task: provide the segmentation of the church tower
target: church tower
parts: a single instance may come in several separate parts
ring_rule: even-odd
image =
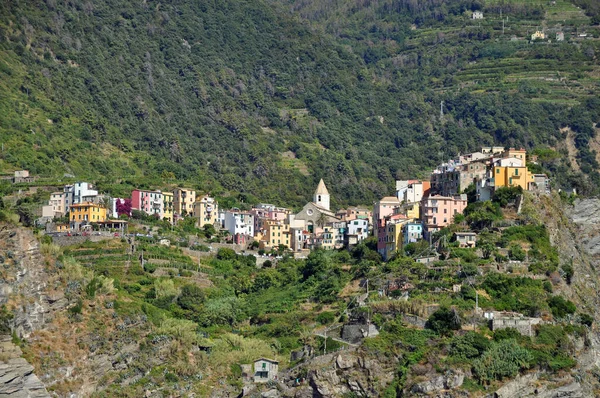
[[[313,203],[327,210],[330,210],[330,195],[325,185],[323,179],[321,179],[315,192],[313,199]]]

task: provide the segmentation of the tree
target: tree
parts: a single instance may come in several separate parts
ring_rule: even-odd
[[[317,225],[322,228],[325,226],[328,220],[328,218],[324,213],[320,213],[320,214],[317,220],[316,221]]]
[[[461,321],[460,317],[455,309],[450,309],[446,307],[441,307],[430,316],[426,323],[425,327],[434,331],[443,336],[451,335],[453,330],[459,330],[461,327]]]
[[[118,199],[116,202],[116,210],[119,217],[123,216],[131,217],[132,215],[132,200],[130,199]]]
[[[455,337],[450,344],[449,351],[451,356],[464,360],[468,360],[479,357],[490,347],[490,341],[484,336],[476,332],[470,331],[464,335]]]
[[[205,224],[203,227],[203,233],[206,238],[209,239],[217,234],[217,232],[213,224]]]
[[[198,312],[200,309],[205,299],[205,295],[201,288],[196,285],[188,284],[184,285],[179,296],[177,300],[178,305],[185,310]]]

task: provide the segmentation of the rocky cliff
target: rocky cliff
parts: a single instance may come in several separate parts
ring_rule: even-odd
[[[28,338],[32,332],[43,328],[46,321],[50,319],[53,312],[65,309],[66,301],[60,294],[56,295],[48,294],[48,276],[44,268],[44,261],[37,241],[30,230],[18,228],[13,228],[3,225],[0,229],[0,274],[0,304],[4,305],[11,309],[14,316],[10,322],[10,326],[16,336],[23,338]],[[21,349],[12,343],[9,335],[0,336],[0,397],[29,398],[41,398],[50,396],[41,381],[34,373],[34,367],[23,358]]]

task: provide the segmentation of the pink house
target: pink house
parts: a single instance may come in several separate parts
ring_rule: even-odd
[[[422,211],[421,216],[427,232],[434,232],[452,223],[455,215],[463,213],[467,205],[467,197],[464,195],[450,196],[435,195],[422,199]]]
[[[268,220],[279,221],[285,222],[290,214],[290,210],[286,208],[279,207],[269,204],[258,204],[251,209],[249,213],[254,216],[254,230],[255,234],[264,229],[263,222],[264,220]]]
[[[132,191],[132,210],[139,210],[144,212],[150,215],[157,215],[160,220],[164,217],[164,208],[163,195],[160,191],[156,191],[142,190],[136,189]]]
[[[373,215],[373,223],[375,227],[385,225],[384,221],[385,217],[394,213],[394,208],[400,205],[400,201],[395,197],[385,197],[380,200],[374,204]]]

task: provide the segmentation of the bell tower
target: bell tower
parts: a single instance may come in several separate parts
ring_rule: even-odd
[[[330,210],[330,195],[325,185],[323,179],[321,179],[315,192],[313,199],[313,203],[327,210]]]

